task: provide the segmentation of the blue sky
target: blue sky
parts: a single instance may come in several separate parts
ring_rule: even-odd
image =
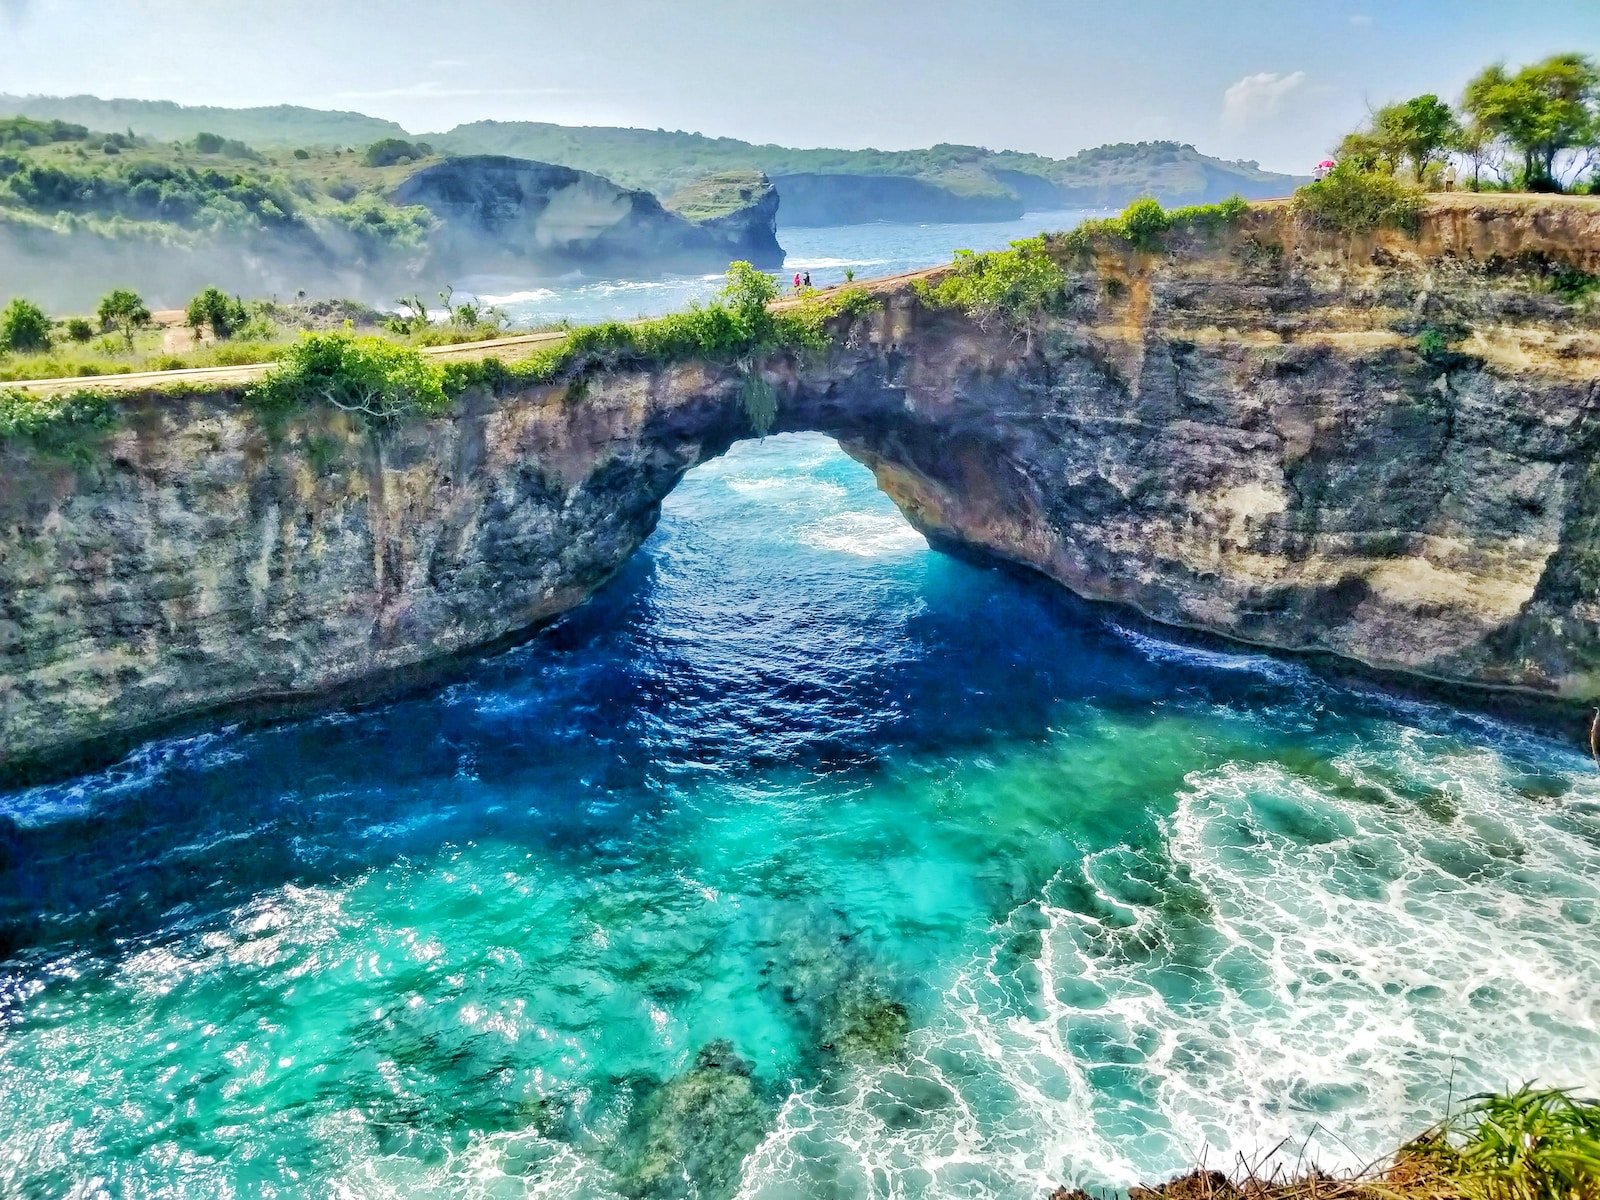
[[[228,0],[0,0],[0,92],[113,95],[230,105],[288,102],[351,109],[393,118],[418,133],[486,117],[675,128],[795,145],[913,147],[946,140],[1062,155],[1108,141],[1174,138],[1220,155],[1302,172],[1371,106],[1428,89],[1453,98],[1472,71],[1495,58],[1518,62],[1567,48],[1600,54],[1600,0],[1212,0],[588,0],[584,3],[385,0],[276,0],[250,5]]]

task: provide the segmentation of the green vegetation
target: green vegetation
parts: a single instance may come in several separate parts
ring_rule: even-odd
[[[954,269],[935,282],[918,281],[913,288],[920,299],[930,307],[957,309],[982,324],[997,318],[1019,327],[1038,314],[1058,309],[1064,301],[1067,279],[1056,255],[1085,256],[1098,244],[1150,253],[1161,250],[1171,235],[1213,237],[1241,223],[1252,209],[1248,202],[1235,195],[1220,203],[1167,210],[1151,197],[1137,199],[1118,217],[1087,220],[1065,235],[1013,241],[1010,250],[978,254],[966,249],[955,252]]]
[[[0,227],[13,227],[19,235],[80,235],[117,242],[148,242],[176,247],[202,247],[224,238],[272,252],[315,253],[320,249],[342,258],[375,261],[390,254],[418,250],[437,223],[425,207],[393,205],[384,195],[414,169],[402,154],[388,167],[366,167],[356,156],[303,150],[278,162],[237,141],[206,132],[184,142],[155,143],[121,135],[96,134],[81,127],[16,118],[0,121]],[[84,148],[102,143],[118,148],[115,157],[86,154]],[[402,143],[418,153],[428,148]]]
[[[83,390],[42,397],[14,389],[0,388],[0,447],[13,443],[22,443],[45,455],[80,463],[90,460],[94,443],[119,423],[119,415],[110,397],[103,393]]]
[[[428,143],[420,142],[414,144],[402,138],[389,137],[379,140],[368,147],[364,155],[365,165],[378,168],[408,164],[433,155],[433,149]]]
[[[478,385],[504,392],[522,386],[582,381],[598,370],[617,367],[651,367],[696,360],[736,366],[742,377],[740,399],[758,435],[769,430],[776,415],[777,394],[759,373],[758,361],[779,354],[809,355],[827,348],[829,320],[864,315],[878,303],[865,291],[848,289],[825,296],[811,296],[792,306],[772,309],[779,292],[773,279],[744,262],[730,265],[727,284],[714,302],[660,318],[628,324],[614,322],[576,329],[560,342],[509,366],[493,358],[438,366],[412,348],[381,339],[339,332],[305,337],[280,358],[265,380],[248,394],[248,404],[270,424],[279,425],[294,413],[321,405],[358,413],[379,428],[409,417],[439,415],[453,398]]]
[[[1583,54],[1563,53],[1511,72],[1501,63],[1486,68],[1469,82],[1457,109],[1430,93],[1379,108],[1364,126],[1344,137],[1336,154],[1345,176],[1328,192],[1344,191],[1331,227],[1344,228],[1360,209],[1385,206],[1378,184],[1363,201],[1348,187],[1355,173],[1367,177],[1389,176],[1423,189],[1452,184],[1457,161],[1471,173],[1460,172],[1466,186],[1541,191],[1600,188],[1600,66]],[[1311,208],[1322,213],[1328,209],[1314,199]]]
[[[186,310],[186,320],[188,325],[195,330],[197,338],[203,326],[209,328],[213,337],[219,340],[227,340],[248,321],[248,314],[242,300],[229,297],[218,288],[212,286],[206,288],[192,299]]]
[[[1526,1085],[1514,1093],[1473,1096],[1461,1114],[1445,1122],[1437,1132],[1411,1144],[1401,1156],[1435,1185],[1451,1186],[1457,1195],[1472,1200],[1589,1200],[1600,1197],[1600,1102],[1574,1097],[1569,1090],[1539,1089]]]
[[[130,130],[138,136],[164,142],[185,141],[206,130],[256,147],[323,146],[363,146],[387,136],[406,137],[405,130],[395,123],[350,112],[326,111],[288,105],[240,109],[203,106],[185,106],[166,101],[106,100],[84,95],[68,97],[24,97],[0,95],[0,115],[20,115],[40,120],[74,123],[89,129]]]
[[[58,120],[38,121],[23,117],[0,118],[0,149],[30,147],[65,142],[83,142],[89,137],[89,131],[85,126],[67,123]]]
[[[965,250],[957,251],[953,269],[936,282],[917,281],[913,289],[920,300],[931,308],[957,309],[982,324],[997,318],[1012,324],[1021,324],[1037,314],[1058,306],[1066,283],[1065,273],[1050,254],[1046,238],[1042,236],[1012,242],[1010,250],[982,253]]]
[[[703,221],[726,215],[747,206],[769,190],[770,185],[765,176],[758,171],[727,171],[710,175],[676,192],[663,202],[667,208],[690,220]]]
[[[1217,1171],[1199,1170],[1156,1187],[1131,1189],[1130,1194],[1145,1200],[1600,1200],[1600,1102],[1579,1098],[1564,1089],[1542,1089],[1527,1085],[1514,1092],[1472,1096],[1462,1110],[1404,1146],[1386,1161],[1351,1175],[1330,1175],[1313,1166],[1290,1176],[1272,1168],[1261,1174],[1240,1159],[1243,1174],[1231,1178]],[[1051,1200],[1093,1200],[1086,1192],[1060,1189]]]
[[[451,400],[444,390],[444,369],[423,357],[418,350],[377,336],[342,333],[308,334],[288,349],[263,380],[246,393],[246,403],[271,426],[277,426],[295,413],[314,406],[324,406],[357,414],[375,428],[393,424],[409,416],[435,416],[447,410]]]
[[[1367,173],[1382,169],[1391,174],[1409,164],[1414,180],[1425,180],[1432,168],[1441,163],[1451,147],[1460,141],[1461,128],[1454,113],[1449,106],[1430,93],[1379,109],[1365,128],[1348,134],[1340,144],[1338,156],[1343,163],[1355,165]]]
[[[1487,68],[1467,85],[1462,107],[1471,124],[1490,138],[1499,140],[1522,158],[1522,167],[1516,178],[1528,190],[1560,190],[1556,159],[1564,150],[1600,147],[1600,68],[1586,55],[1565,52],[1511,74],[1500,63]]]
[[[495,153],[526,157],[595,172],[620,184],[670,196],[712,175],[761,172],[772,178],[799,173],[913,177],[958,196],[1013,202],[1019,211],[1054,206],[1119,204],[1149,193],[1175,202],[1208,200],[1221,186],[1258,196],[1286,194],[1296,181],[1291,177],[1264,171],[1254,162],[1226,162],[1203,155],[1190,146],[1169,141],[1103,146],[1060,161],[1031,154],[948,144],[907,151],[817,149],[800,150],[682,132],[597,127],[575,128],[543,123],[487,121],[464,125],[431,140],[445,153]]]
[[[1156,200],[1147,197],[1136,200],[1118,217],[1086,220],[1062,238],[1062,244],[1069,253],[1083,256],[1096,243],[1122,244],[1149,253],[1161,248],[1168,234],[1175,233],[1212,237],[1240,224],[1252,209],[1249,202],[1238,196],[1232,196],[1217,204],[1190,206],[1165,211]]]
[[[119,288],[113,290],[102,298],[97,309],[97,315],[102,327],[116,330],[124,336],[129,352],[133,349],[135,333],[147,326],[151,320],[151,312],[138,294],[128,289]]]
[[[0,351],[19,353],[46,351],[50,345],[50,320],[43,310],[36,305],[22,298],[15,298],[0,313]]]
[[[1317,227],[1347,234],[1356,234],[1383,228],[1415,229],[1420,218],[1423,198],[1421,190],[1390,173],[1380,170],[1365,170],[1355,163],[1347,161],[1339,164],[1325,178],[1300,188],[1294,199],[1295,211]]]
[[[426,138],[439,151],[452,154],[509,154],[595,172],[625,186],[668,196],[709,176],[727,172],[782,174],[807,173],[914,176],[957,194],[1019,200],[1032,209],[1046,203],[1097,205],[1124,203],[1142,194],[1154,194],[1174,203],[1211,199],[1222,176],[1225,188],[1256,196],[1285,194],[1295,181],[1248,162],[1222,162],[1174,141],[1103,146],[1063,160],[959,145],[939,145],[916,151],[802,150],[664,130],[561,126],[541,123],[484,121]],[[74,123],[86,129],[129,130],[140,137],[171,145],[207,131],[261,150],[364,147],[389,138],[417,144],[398,124],[347,112],[329,112],[291,106],[244,109],[182,106],[166,102],[97,99],[93,97],[0,97],[0,114]]]
[[[1550,290],[1570,304],[1587,306],[1591,299],[1600,294],[1600,275],[1591,274],[1564,263],[1555,263],[1548,266],[1546,280]]]
[[[256,160],[261,158],[248,144],[236,139],[229,139],[215,133],[201,132],[195,136],[190,144],[197,153],[204,155],[215,155]]]

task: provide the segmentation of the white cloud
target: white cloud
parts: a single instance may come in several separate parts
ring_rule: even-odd
[[[1362,27],[1372,25],[1373,19],[1370,15],[1362,14],[1356,14],[1349,17],[1349,23],[1353,26]]]
[[[1286,99],[1307,81],[1306,71],[1297,71],[1290,73],[1264,72],[1245,76],[1226,89],[1223,102],[1223,120],[1227,125],[1245,126],[1269,119],[1277,114]]]

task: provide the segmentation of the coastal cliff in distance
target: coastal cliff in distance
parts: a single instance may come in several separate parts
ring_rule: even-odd
[[[427,239],[427,271],[452,278],[466,273],[557,274],[570,270],[722,270],[730,261],[746,261],[765,269],[782,267],[785,255],[776,238],[778,193],[765,178],[755,174],[746,180],[742,195],[698,221],[668,210],[649,192],[623,189],[599,176],[561,166],[501,156],[485,155],[450,159],[407,176],[390,195],[397,205],[424,207],[439,222]]]
[[[1174,231],[1158,246],[1053,243],[1067,278],[1058,304],[1020,326],[932,306],[904,279],[877,286],[878,311],[834,318],[827,354],[757,364],[779,400],[774,428],[835,435],[934,544],[1027,567],[1085,597],[1130,606],[1157,621],[1285,650],[1325,652],[1393,672],[1571,702],[1600,700],[1600,425],[1600,326],[1585,299],[1600,270],[1600,199],[1459,196],[1431,201],[1416,231],[1344,236],[1307,228],[1284,204],[1255,209],[1221,232]],[[566,382],[463,394],[450,414],[372,434],[345,412],[315,412],[274,430],[261,425],[231,387],[172,396],[130,391],[90,455],[70,460],[17,440],[0,447],[0,752],[13,775],[216,710],[252,711],[371,693],[445,669],[451,656],[514,636],[580,603],[638,549],[682,473],[752,433],[738,368],[693,362],[620,364]]]
[[[0,304],[20,294],[57,311],[90,310],[109,282],[132,286],[157,307],[180,307],[207,285],[247,296],[344,295],[379,304],[470,276],[503,275],[523,283],[578,271],[640,278],[668,272],[717,273],[737,259],[776,269],[785,258],[776,238],[777,192],[759,172],[742,172],[735,187],[705,180],[692,211],[673,211],[654,196],[569,167],[497,156],[439,158],[431,146],[390,139],[359,155],[336,150],[269,155],[210,134],[190,144],[156,144],[125,135],[92,135],[87,127],[0,119]]]

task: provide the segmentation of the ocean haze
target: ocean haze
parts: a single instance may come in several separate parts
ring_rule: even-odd
[[[1246,0],[1193,8],[1151,0],[1115,4],[1001,0],[930,5],[890,0],[859,6],[832,0],[744,5],[722,0],[661,5],[632,0],[575,4],[460,3],[445,11],[416,2],[318,4],[292,0],[263,9],[176,0],[134,0],[110,8],[77,0],[33,4],[10,0],[0,9],[0,91],[16,94],[94,94],[232,106],[292,103],[365,112],[422,133],[485,118],[680,129],[795,146],[908,148],[949,141],[1062,156],[1103,142],[1169,139],[1193,143],[1209,153],[1299,174],[1373,104],[1426,90],[1452,97],[1478,65],[1501,58],[1519,62],[1560,49],[1600,49],[1600,8],[1582,0],[1549,0],[1508,7],[1478,0],[1416,0],[1380,5],[1352,0],[1293,6]]]

